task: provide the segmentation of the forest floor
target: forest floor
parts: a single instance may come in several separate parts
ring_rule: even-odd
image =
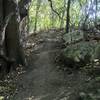
[[[62,49],[63,45],[62,36],[63,33],[61,32],[57,32],[50,30],[52,31],[46,32],[34,33],[28,37],[26,46],[25,50],[26,52],[27,60],[29,64],[27,67],[28,68],[23,69],[22,73],[21,74],[17,76],[16,87],[16,91],[15,91],[11,94],[15,94],[10,98],[6,100],[93,100],[93,99],[80,99],[82,95],[83,97],[84,98],[88,95],[86,95],[84,94],[88,93],[87,91],[91,91],[87,94],[89,95],[94,98],[94,97],[92,94],[94,91],[97,92],[99,91],[100,93],[100,79],[97,79],[91,75],[88,75],[86,71],[80,70],[71,69],[71,72],[59,69],[60,66],[55,63],[55,61],[57,54],[59,54]],[[96,98],[98,98],[98,96],[95,97]],[[98,100],[100,99],[100,95],[99,98]],[[98,91],[96,89],[97,87]]]

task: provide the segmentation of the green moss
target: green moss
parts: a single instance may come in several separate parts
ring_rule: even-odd
[[[67,58],[70,58],[74,60],[76,62],[83,62],[80,64],[84,63],[84,65],[90,63],[96,59],[100,59],[100,47],[99,43],[91,41],[90,42],[82,41],[84,42],[75,43],[77,44],[70,45],[65,48],[63,54],[64,52],[64,56]]]

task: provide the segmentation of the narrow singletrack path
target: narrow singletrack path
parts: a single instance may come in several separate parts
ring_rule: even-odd
[[[27,67],[26,73],[20,76],[17,82],[18,87],[18,91],[14,97],[14,100],[76,100],[72,98],[76,98],[75,97],[70,95],[77,95],[79,89],[85,85],[86,81],[89,77],[85,76],[87,75],[83,73],[77,71],[72,73],[73,74],[66,74],[68,73],[61,71],[63,70],[58,70],[56,65],[55,62],[55,54],[59,53],[59,50],[61,50],[61,41],[57,41],[60,40],[62,40],[57,38],[57,35],[53,36],[53,34],[49,34],[49,36],[45,38],[45,34],[39,34],[41,35],[40,39],[44,39],[41,43],[37,44],[37,48],[39,49],[36,49],[36,47],[32,48],[33,50],[31,54],[30,52],[29,61],[29,70]],[[69,98],[71,97],[72,99]],[[35,38],[36,40],[36,37]]]

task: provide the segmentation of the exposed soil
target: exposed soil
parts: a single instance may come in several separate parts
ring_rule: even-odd
[[[88,76],[86,72],[79,70],[71,70],[71,72],[70,74],[68,69],[68,71],[60,70],[59,67],[61,66],[56,65],[55,60],[56,56],[61,50],[63,48],[62,33],[52,32],[48,32],[50,33],[42,32],[44,33],[40,33],[34,34],[30,36],[29,37],[27,41],[28,41],[26,49],[25,48],[28,61],[29,64],[25,70],[25,71],[26,72],[19,76],[16,85],[17,83],[17,91],[13,98],[10,100],[79,100],[79,96],[81,92],[85,91],[90,88],[95,88],[94,81],[90,76]],[[100,86],[97,81],[96,87],[97,86],[98,87],[100,87]]]

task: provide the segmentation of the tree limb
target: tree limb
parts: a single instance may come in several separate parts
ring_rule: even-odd
[[[50,2],[50,6],[53,12],[57,14],[60,20],[61,19],[62,19],[58,12],[53,8],[52,0],[47,0]]]

